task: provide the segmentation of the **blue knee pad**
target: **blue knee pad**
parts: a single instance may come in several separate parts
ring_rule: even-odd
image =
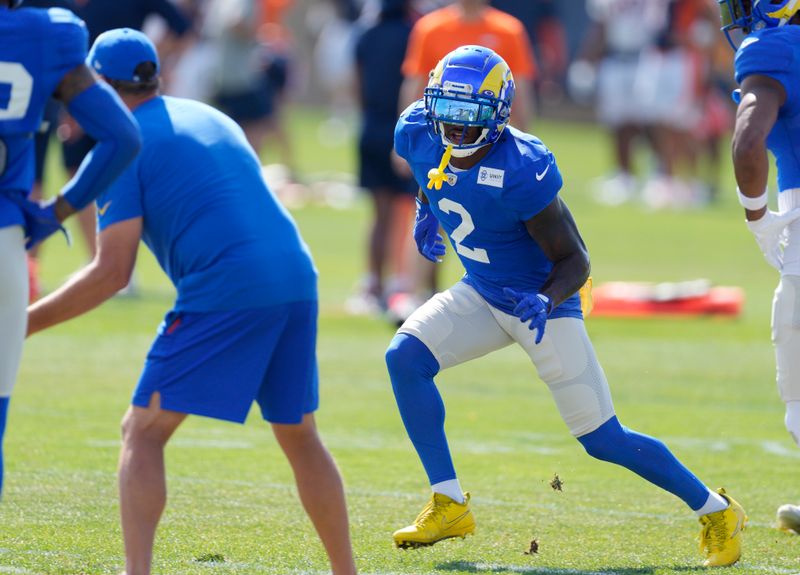
[[[407,334],[399,333],[392,340],[386,352],[385,358],[398,408],[408,435],[414,446],[432,484],[456,478],[456,476],[444,430],[445,410],[441,397],[432,379],[439,372],[439,364],[428,348],[417,338]]]
[[[708,488],[674,456],[662,441],[621,426],[616,415],[594,431],[577,438],[588,454],[598,459],[625,467],[652,483],[672,493],[684,501],[691,509],[696,510],[704,505],[709,495]]]
[[[0,397],[0,496],[2,494],[4,470],[3,457],[3,440],[6,424],[8,408],[10,397]]]

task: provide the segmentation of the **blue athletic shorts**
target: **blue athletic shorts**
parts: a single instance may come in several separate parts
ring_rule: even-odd
[[[264,419],[273,423],[295,424],[300,422],[304,414],[315,411],[318,406],[318,375],[316,357],[317,301],[288,303],[261,309],[205,313],[169,312],[159,328],[158,335],[148,354],[144,369],[132,399],[133,406],[147,407],[154,392],[160,393],[160,404],[163,409],[241,423],[245,421],[253,401],[259,404]]]

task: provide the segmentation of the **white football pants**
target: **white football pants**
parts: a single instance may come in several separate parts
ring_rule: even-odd
[[[800,401],[800,219],[787,227],[788,239],[784,254],[784,263],[779,284],[774,294],[772,314],[772,339],[776,354],[777,374],[777,383],[780,395],[784,402],[791,401]],[[800,207],[800,188],[779,193],[778,198],[779,211],[783,213]]]
[[[28,275],[26,252],[24,246],[24,233],[21,226],[0,227],[0,397],[9,397],[14,386],[22,354],[22,350],[27,327]]]
[[[562,417],[572,434],[578,437],[595,430],[615,414],[606,377],[596,357],[582,320],[574,318],[551,319],[547,322],[543,339],[539,344],[535,344],[535,332],[531,330],[516,317],[505,313],[491,306],[471,286],[459,281],[453,287],[436,295],[414,312],[397,332],[415,336],[427,346],[437,360],[442,370],[478,357],[516,342],[527,352],[534,364],[541,379],[548,385]]]

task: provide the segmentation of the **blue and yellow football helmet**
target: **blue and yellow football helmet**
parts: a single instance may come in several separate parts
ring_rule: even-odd
[[[747,34],[753,31],[769,27],[779,27],[785,24],[800,11],[800,0],[719,0],[722,24],[722,29],[731,45],[736,49],[736,45],[731,36],[731,32],[738,29]]]
[[[440,138],[443,147],[453,146],[453,155],[465,156],[486,145],[494,143],[508,124],[515,91],[513,76],[508,65],[500,56],[490,49],[480,46],[469,45],[458,48],[445,56],[431,73],[424,95],[425,112],[429,128],[434,136]],[[447,137],[444,125],[463,126],[460,141],[451,142]],[[475,142],[464,143],[467,128],[481,127],[481,133]]]

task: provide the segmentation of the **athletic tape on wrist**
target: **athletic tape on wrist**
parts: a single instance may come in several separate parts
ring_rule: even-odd
[[[759,210],[767,206],[768,200],[768,191],[765,189],[763,194],[757,197],[751,197],[744,195],[737,186],[737,194],[740,205],[746,209],[752,211]]]

